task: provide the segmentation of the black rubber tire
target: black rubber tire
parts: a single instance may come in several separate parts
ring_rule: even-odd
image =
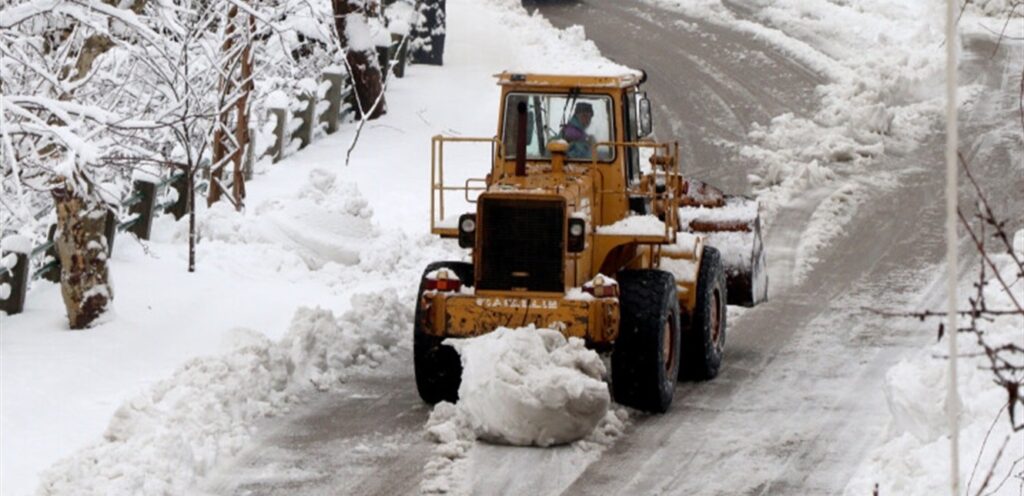
[[[612,351],[612,391],[615,402],[651,413],[662,413],[668,410],[673,398],[680,362],[680,319],[675,280],[672,274],[658,270],[630,270],[619,272],[618,279],[620,290],[620,330]],[[665,332],[672,332],[668,353],[664,344]]]
[[[701,261],[696,289],[696,305],[688,326],[683,333],[682,342],[683,349],[682,353],[683,361],[680,370],[680,379],[702,380],[710,380],[718,375],[723,358],[727,324],[727,309],[726,304],[728,300],[726,277],[719,250],[705,245]],[[719,329],[716,340],[712,324],[716,304],[717,305]]]
[[[424,281],[426,274],[441,268],[451,269],[465,285],[471,286],[473,282],[473,267],[470,263],[445,261],[430,263],[423,273],[417,295],[415,317],[413,329],[413,352],[415,377],[419,395],[427,404],[435,404],[441,401],[455,402],[458,398],[458,391],[461,381],[462,366],[459,354],[455,349],[441,343],[446,338],[429,335],[424,332],[424,314],[422,306],[422,295],[425,290]]]

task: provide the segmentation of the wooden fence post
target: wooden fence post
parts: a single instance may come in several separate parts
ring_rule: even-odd
[[[376,52],[382,77],[382,83],[385,82],[390,75],[390,54],[392,50],[390,45],[388,46],[376,46]]]
[[[408,43],[404,43],[402,42],[405,36],[398,34],[392,34],[392,47],[389,51],[389,58],[395,60],[395,64],[393,70],[394,75],[398,78],[404,78],[405,64],[406,66],[407,47]]]
[[[112,253],[115,236],[118,230],[118,220],[116,215],[113,210],[108,209],[104,221],[104,233],[108,247],[107,254],[109,258]]]
[[[285,133],[288,114],[287,109],[281,108],[270,108],[267,113],[274,115],[276,119],[274,131],[275,139],[275,144],[271,147],[270,152],[273,158],[273,163],[276,163],[283,158],[284,150],[286,145],[285,140]]]
[[[243,161],[243,165],[242,169],[244,180],[249,181],[253,179],[255,159],[255,145],[251,138],[245,149],[245,155]],[[251,137],[256,135],[255,129],[250,128],[247,134]]]
[[[298,100],[306,105],[295,111],[293,116],[298,119],[301,119],[302,123],[295,131],[291,137],[293,140],[297,139],[301,140],[300,149],[304,148],[309,145],[312,141],[315,122],[315,116],[316,98],[314,94],[303,93],[298,96]]]
[[[187,168],[182,168],[184,172],[179,175],[170,183],[170,187],[176,191],[177,197],[174,203],[170,204],[164,209],[164,213],[173,215],[176,221],[180,219],[188,213],[188,176],[189,172]]]
[[[320,122],[326,124],[326,132],[331,135],[338,130],[339,126],[343,101],[342,98],[345,79],[345,74],[325,72],[321,75],[324,79],[330,82],[330,86],[326,93],[325,98],[328,101],[329,105],[324,114],[320,116]]]
[[[30,269],[29,256],[31,249],[31,242],[22,236],[14,235],[3,239],[0,243],[0,311],[4,311],[9,315],[14,315],[23,312],[28,283],[28,277]]]
[[[44,266],[49,263],[54,262],[53,266],[45,269],[41,272],[40,277],[48,281],[59,284],[61,275],[60,261],[56,246],[55,239],[57,228],[57,224],[55,223],[50,225],[48,232],[47,241],[51,246],[45,252],[43,256],[43,262]]]
[[[145,240],[150,239],[154,213],[156,202],[156,196],[157,184],[149,181],[136,179],[133,183],[133,190],[140,195],[140,200],[130,207],[130,213],[138,215],[138,219],[128,230],[139,238]]]

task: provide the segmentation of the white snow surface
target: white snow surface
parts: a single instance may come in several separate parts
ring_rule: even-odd
[[[478,437],[491,442],[519,445],[547,446],[572,442],[583,438],[591,432],[608,411],[611,398],[607,385],[602,379],[606,372],[604,364],[595,351],[586,348],[582,339],[573,337],[567,340],[559,331],[529,327],[517,329],[501,328],[476,338],[447,340],[460,354],[463,370],[457,407],[466,412]]]
[[[635,215],[626,217],[612,224],[608,225],[598,226],[596,229],[597,234],[610,235],[649,236],[661,236],[665,235],[666,229],[665,223],[653,215]]]
[[[20,235],[7,235],[0,242],[0,251],[18,253],[23,254],[27,254],[31,253],[32,249],[31,239],[29,237]]]
[[[548,20],[536,12],[527,15],[520,0],[485,0],[480,4],[486,4],[491,15],[500,16],[502,21],[501,29],[516,33],[514,44],[519,45],[516,50],[503,49],[505,69],[511,72],[528,73],[607,76],[616,76],[628,74],[639,75],[640,71],[611,61],[603,56],[593,42],[587,39],[583,26],[572,26],[563,30],[555,29]]]
[[[353,297],[353,309],[338,319],[328,310],[300,308],[294,316],[287,336],[275,343],[256,331],[239,328],[226,335],[231,351],[222,355],[189,360],[169,379],[162,381],[118,407],[101,440],[61,461],[44,473],[38,495],[88,494],[102,495],[117,494],[150,495],[183,494],[218,461],[239,451],[249,438],[254,419],[286,411],[296,394],[310,388],[327,389],[352,365],[375,365],[395,349],[411,322],[411,309],[393,290]]]
[[[246,209],[240,214],[224,206],[198,207],[199,235],[196,273],[187,273],[187,221],[158,216],[149,242],[118,235],[111,259],[113,307],[101,324],[82,332],[68,332],[58,285],[36,280],[29,291],[24,314],[0,317],[0,379],[4,396],[0,406],[0,477],[3,494],[26,495],[46,479],[45,492],[81,494],[176,494],[220,458],[234,452],[248,437],[254,418],[283,412],[297,391],[328,387],[349,371],[385,360],[395,352],[408,356],[407,334],[390,334],[401,318],[393,304],[409,310],[422,269],[430,260],[459,260],[464,252],[427,234],[429,219],[429,154],[424,151],[433,135],[492,136],[495,131],[494,105],[500,95],[492,75],[507,69],[543,72],[620,73],[627,70],[604,59],[580,29],[556,30],[544,17],[529,14],[514,0],[450,0],[445,67],[409,66],[406,78],[388,82],[389,114],[365,126],[348,168],[341,157],[354,136],[350,125],[275,164],[258,160],[255,178],[247,183]],[[485,175],[489,147],[467,145],[446,150],[445,170],[451,183]],[[582,453],[580,470],[624,428],[626,412],[615,409],[588,438],[570,445]],[[368,306],[382,312],[357,322],[345,320]],[[281,91],[267,103],[289,107],[287,95]],[[449,197],[449,208],[456,213],[463,206]]]
[[[759,212],[759,205],[757,201],[749,201],[743,198],[728,198],[723,206],[715,208],[701,207],[683,207],[678,210],[679,217],[682,229],[687,230],[693,221],[712,222],[749,222],[756,218]]]
[[[846,488],[846,496],[870,494],[874,485],[879,484],[879,494],[897,494],[909,496],[929,496],[948,492],[949,470],[949,443],[947,418],[945,414],[945,392],[947,388],[948,362],[941,358],[948,351],[948,332],[942,341],[900,361],[887,372],[884,388],[892,419],[886,437],[878,447],[871,451]],[[1024,455],[1024,432],[1013,433],[1006,408],[1007,391],[994,382],[987,358],[973,335],[961,333],[957,338],[961,358],[958,368],[958,386],[960,394],[960,476],[965,494],[977,494],[990,470],[993,474],[983,494],[1000,496],[1020,495],[1022,486],[1020,461]],[[1021,343],[1024,318],[1017,316],[1004,316],[979,324],[985,331],[987,340],[995,346],[1004,343]],[[989,309],[1013,308],[1007,294],[992,276],[985,285],[986,301]],[[1001,268],[1004,280],[1016,280],[1016,267],[1005,254],[989,254]],[[1024,280],[1018,280],[1009,288],[1018,299],[1024,294]],[[961,295],[972,295],[974,289],[966,284],[961,286]],[[1018,257],[1024,257],[1024,246],[1015,246]],[[1017,231],[1015,240],[1024,239],[1024,231]],[[1018,403],[1016,422],[1020,422]]]

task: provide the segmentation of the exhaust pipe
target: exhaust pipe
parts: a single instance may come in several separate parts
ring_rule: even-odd
[[[526,157],[527,135],[527,104],[524,100],[517,104],[517,140],[515,144],[516,149],[515,176],[526,176]]]

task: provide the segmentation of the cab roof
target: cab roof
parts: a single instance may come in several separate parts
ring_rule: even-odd
[[[498,79],[498,84],[503,86],[540,87],[550,87],[607,88],[625,88],[637,86],[645,80],[645,74],[638,72],[626,72],[616,75],[564,75],[521,73],[505,71],[494,76]]]

